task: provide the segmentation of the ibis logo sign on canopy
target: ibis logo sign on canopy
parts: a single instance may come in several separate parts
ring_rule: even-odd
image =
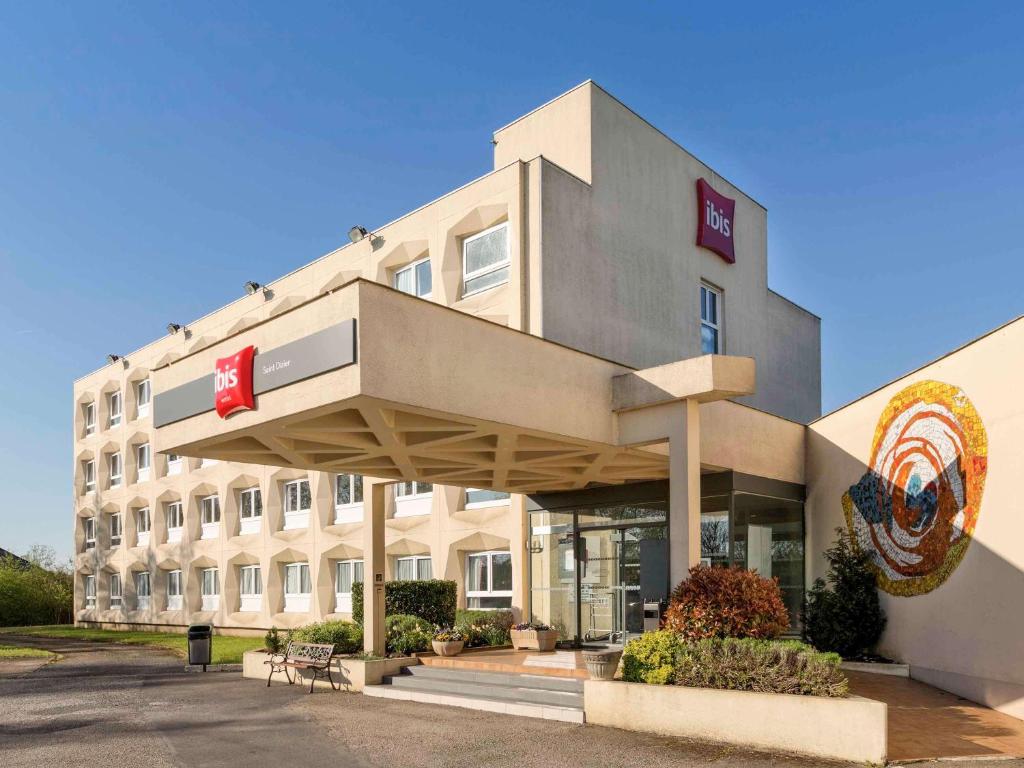
[[[734,232],[735,200],[728,198],[714,190],[704,179],[697,180],[698,214],[697,245],[708,249],[716,253],[728,263],[735,263]]]
[[[250,410],[254,407],[253,376],[254,347],[250,345],[235,354],[216,361],[214,378],[215,408],[220,418],[226,418],[233,413],[244,410]]]

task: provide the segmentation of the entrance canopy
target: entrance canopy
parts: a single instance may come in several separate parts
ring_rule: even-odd
[[[206,347],[154,371],[156,448],[163,452],[196,457],[364,475],[390,480],[424,482],[516,492],[554,491],[668,478],[669,460],[658,425],[661,410],[685,399],[707,402],[754,392],[753,360],[711,355],[640,372],[365,280],[356,280]],[[214,371],[219,362],[252,345],[254,407],[221,419],[214,409]]]

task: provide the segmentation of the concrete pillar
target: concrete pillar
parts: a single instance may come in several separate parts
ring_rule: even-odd
[[[671,409],[668,426],[669,444],[670,491],[669,496],[669,535],[670,583],[672,588],[687,577],[688,570],[700,562],[700,431],[699,404],[693,400],[683,400],[678,406]]]
[[[381,657],[385,656],[385,608],[384,595],[385,573],[385,495],[387,484],[371,478],[364,478],[364,520],[363,524],[364,602],[363,627],[364,633],[364,651]]]

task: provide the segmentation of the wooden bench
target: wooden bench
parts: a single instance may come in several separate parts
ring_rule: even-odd
[[[296,683],[300,678],[301,671],[308,670],[312,672],[309,693],[312,693],[314,684],[317,677],[326,677],[329,681],[333,690],[340,690],[340,685],[336,686],[331,675],[330,665],[334,654],[334,644],[317,644],[293,642],[289,642],[284,654],[274,654],[264,663],[270,665],[267,686],[270,686],[272,675],[276,672],[284,672],[290,685]],[[291,668],[295,670],[294,680],[290,672]]]

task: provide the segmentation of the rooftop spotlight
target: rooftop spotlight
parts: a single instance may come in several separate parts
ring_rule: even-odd
[[[173,335],[182,329],[182,326],[179,324],[171,322],[166,326],[168,334]]]
[[[106,357],[108,364],[112,364],[120,360],[122,356],[115,354],[108,354]]]
[[[349,230],[348,235],[352,243],[357,243],[370,234],[368,230],[364,227],[359,225],[355,225]]]
[[[257,282],[249,280],[244,285],[245,290],[248,295],[252,295],[256,293],[262,286]]]

